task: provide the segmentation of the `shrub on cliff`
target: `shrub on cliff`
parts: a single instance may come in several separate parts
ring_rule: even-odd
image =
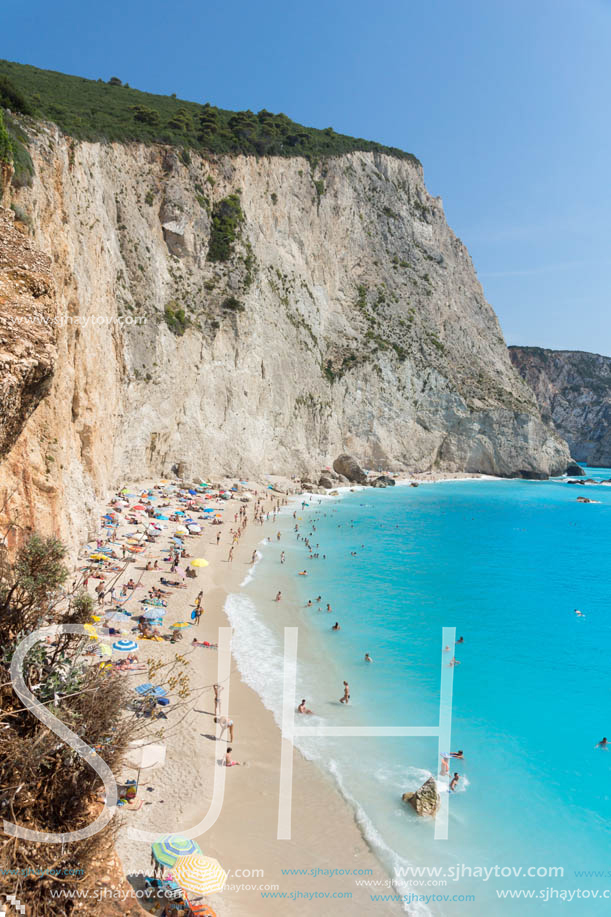
[[[229,261],[233,250],[233,247],[243,216],[239,194],[233,194],[213,204],[212,225],[208,253],[208,260],[219,262]]]

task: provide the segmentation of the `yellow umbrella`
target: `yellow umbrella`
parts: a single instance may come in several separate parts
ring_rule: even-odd
[[[92,624],[84,624],[84,629],[89,636],[93,639],[98,639],[98,634],[95,628]]]
[[[177,622],[169,626],[176,629],[191,626],[192,622]]]
[[[106,555],[102,554],[93,554],[91,555],[90,556],[90,560],[107,560],[110,558]]]
[[[178,857],[172,869],[173,877],[180,887],[187,891],[200,895],[212,894],[222,891],[228,876],[216,859],[197,854],[186,856]]]
[[[191,561],[191,566],[196,567],[205,567],[209,565],[209,562],[203,558],[196,558],[192,560]]]

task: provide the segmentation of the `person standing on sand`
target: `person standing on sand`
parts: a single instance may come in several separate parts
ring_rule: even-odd
[[[280,591],[278,591],[275,598],[275,602],[280,602],[282,598],[282,592]]]
[[[216,544],[218,547],[220,540],[221,536],[221,532],[217,532],[216,539]]]
[[[232,545],[229,550],[227,561],[228,563],[232,562],[233,558],[234,546]]]
[[[280,563],[283,564],[284,564],[285,560],[285,553],[283,550],[281,553],[280,559]]]
[[[220,713],[221,702],[220,695],[224,687],[218,683],[213,684],[214,695],[215,719],[216,721]]]
[[[348,704],[350,699],[350,691],[348,682],[344,680],[343,684],[344,688],[344,694],[342,698],[340,698],[340,703]]]
[[[251,562],[251,565],[255,563],[257,557],[257,553],[256,549],[254,549],[252,554],[250,564]]]
[[[203,596],[203,591],[200,591],[196,597],[195,602],[195,608],[198,609],[200,608]]]
[[[219,725],[221,726],[221,730],[220,737],[222,739],[226,728],[228,731],[229,737],[228,741],[233,744],[234,738],[234,721],[227,717],[220,717],[218,720]]]

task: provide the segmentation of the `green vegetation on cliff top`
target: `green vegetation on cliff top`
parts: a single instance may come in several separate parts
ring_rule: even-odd
[[[77,139],[91,141],[163,143],[204,152],[288,157],[305,156],[314,160],[356,151],[378,151],[419,164],[413,155],[394,148],[336,133],[331,127],[322,130],[301,126],[284,115],[262,110],[256,114],[250,111],[234,112],[220,109],[210,105],[180,100],[173,96],[154,95],[131,88],[115,76],[108,81],[90,80],[0,59],[0,107],[56,123],[63,132]]]

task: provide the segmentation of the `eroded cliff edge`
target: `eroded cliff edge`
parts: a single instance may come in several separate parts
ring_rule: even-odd
[[[574,458],[594,466],[611,467],[611,357],[579,351],[558,351],[536,347],[522,347],[514,346],[509,348],[512,362],[534,392],[544,419],[554,424],[560,435],[567,440]]]
[[[160,474],[181,461],[190,474],[308,473],[348,450],[370,467],[482,472],[505,475],[564,472],[569,456],[565,442],[542,420],[532,392],[512,367],[496,316],[485,300],[466,249],[448,228],[440,199],[429,196],[418,164],[379,153],[356,152],[312,165],[304,158],[203,157],[160,146],[78,143],[61,135],[53,125],[28,125],[34,170],[32,187],[10,188],[4,197],[30,226],[32,244],[49,256],[55,289],[57,354],[50,389],[24,427],[0,471],[0,486],[6,491],[13,470],[26,454],[43,491],[22,498],[45,505],[44,488],[51,488],[66,514],[59,527],[66,534],[84,526],[97,497],[118,481]]]

